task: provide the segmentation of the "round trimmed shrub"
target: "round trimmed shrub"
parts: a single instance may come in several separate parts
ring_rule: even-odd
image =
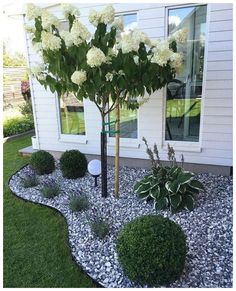
[[[64,178],[75,179],[84,176],[87,170],[87,160],[84,154],[77,150],[70,150],[63,153],[60,159],[60,167]]]
[[[118,235],[117,246],[118,259],[123,268],[125,274],[133,281],[142,285],[154,286],[167,285],[173,282],[181,276],[184,267],[186,255],[186,238],[184,233],[179,225],[172,221],[159,215],[146,215],[133,220],[125,225]]]
[[[54,158],[49,152],[42,150],[40,150],[32,154],[29,164],[34,169],[36,173],[40,175],[53,173],[52,172],[55,170],[55,165]]]

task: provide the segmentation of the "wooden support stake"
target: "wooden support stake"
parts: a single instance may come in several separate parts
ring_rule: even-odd
[[[115,155],[115,197],[118,198],[119,198],[119,160],[120,142],[120,111],[119,98],[117,98],[117,106],[115,110],[116,110],[116,122],[115,126],[116,136]]]

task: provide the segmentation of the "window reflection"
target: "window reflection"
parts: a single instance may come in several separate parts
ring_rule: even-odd
[[[169,35],[181,29],[187,29],[188,33],[188,39],[187,44],[177,44],[178,51],[183,54],[183,64],[182,69],[176,76],[167,86],[166,119],[166,131],[165,136],[166,140],[171,140],[190,141],[197,142],[199,138],[201,108],[202,88],[204,61],[205,38],[206,26],[206,5],[195,7],[191,7],[172,9],[169,10],[168,21],[168,31]]]

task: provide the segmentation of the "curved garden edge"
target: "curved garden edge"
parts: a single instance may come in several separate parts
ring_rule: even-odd
[[[17,134],[16,135],[8,136],[3,138],[3,143],[7,142],[8,141],[16,139],[20,137],[26,136],[26,135],[30,134],[34,135],[35,133],[35,129],[31,129],[31,130]],[[12,175],[13,176],[15,173]]]
[[[84,269],[81,264],[78,264],[78,263],[75,259],[71,251],[71,247],[70,245],[69,238],[68,225],[66,219],[62,213],[56,208],[48,205],[37,202],[34,202],[18,196],[17,194],[13,192],[9,186],[10,181],[15,174],[29,165],[28,163],[22,167],[20,168],[9,177],[8,182],[8,186],[12,194],[19,199],[27,203],[31,203],[37,205],[41,207],[46,207],[50,209],[58,214],[63,218],[66,223],[67,227],[67,243],[69,246],[70,250],[70,254],[72,259],[79,267],[83,273],[87,275],[96,286],[96,287],[101,288],[105,288],[105,287],[89,275]]]

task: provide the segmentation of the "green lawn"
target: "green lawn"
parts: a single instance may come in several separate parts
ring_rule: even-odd
[[[61,114],[62,133],[65,134],[77,134],[82,135],[80,134],[85,134],[85,127],[84,116],[84,112],[68,112],[66,115],[63,111]]]
[[[17,140],[8,141],[4,145],[4,287],[82,287],[95,287],[91,280],[84,274],[72,259],[67,240],[67,226],[63,217],[51,209],[21,200],[13,195],[8,188],[8,180],[11,175],[22,166],[28,162],[28,158],[23,158],[18,155],[18,150],[29,145],[30,145],[30,136],[18,138]]]

